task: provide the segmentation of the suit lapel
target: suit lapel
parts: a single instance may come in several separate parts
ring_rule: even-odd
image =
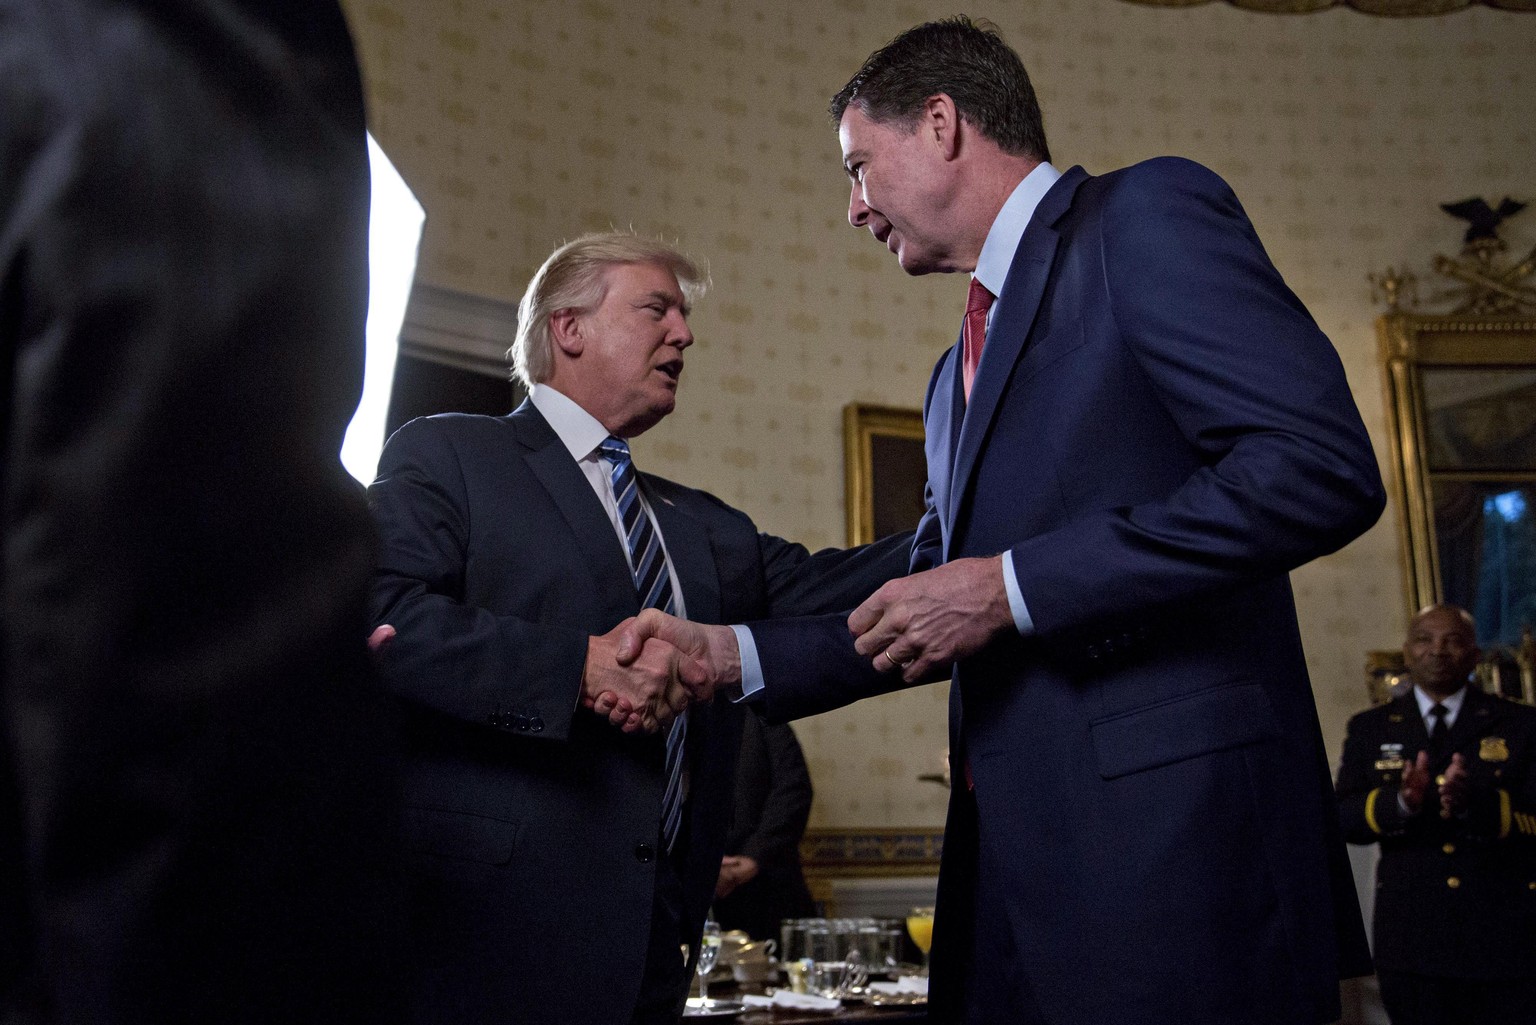
[[[616,606],[638,612],[638,603],[626,557],[616,532],[587,479],[548,423],[531,403],[525,402],[506,419],[513,426],[526,450],[525,459],[530,469],[551,497],[576,539],[576,557],[586,565],[606,597],[611,593]],[[628,582],[628,588],[618,589],[619,582]]]
[[[689,620],[716,624],[721,619],[721,596],[708,531],[693,517],[661,495],[649,475],[640,473],[640,483],[658,526],[678,579],[675,583],[682,593]]]
[[[959,434],[948,517],[951,528],[959,516],[984,440],[991,427],[1013,369],[1025,351],[1050,273],[1060,236],[1053,226],[1070,206],[1077,188],[1088,177],[1080,167],[1074,167],[1052,186],[1037,207],[1015,253],[988,335]]]

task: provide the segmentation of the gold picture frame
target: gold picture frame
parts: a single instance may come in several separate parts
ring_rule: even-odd
[[[1431,409],[1434,377],[1536,373],[1536,317],[1474,317],[1397,313],[1383,314],[1376,322],[1384,373],[1390,444],[1389,454],[1402,540],[1402,568],[1408,616],[1425,606],[1446,600],[1442,559],[1436,536],[1434,483],[1475,484],[1484,480],[1512,481],[1525,485],[1536,484],[1536,460],[1527,465],[1513,465],[1505,452],[1449,462],[1432,450],[1443,448],[1431,434]]]
[[[867,544],[883,536],[915,528],[925,508],[927,473],[922,415],[919,410],[853,402],[844,408],[844,424],[847,534],[849,545]],[[897,877],[936,874],[942,844],[943,828],[890,828],[821,828],[809,830],[801,845],[806,877],[814,895],[825,901],[830,893],[830,880],[866,877]]]
[[[844,423],[847,533],[849,545],[867,544],[883,536],[915,528],[923,510],[927,474],[921,411],[853,402],[844,408]]]

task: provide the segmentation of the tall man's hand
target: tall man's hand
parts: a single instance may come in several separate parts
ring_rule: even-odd
[[[936,568],[886,583],[852,613],[848,621],[858,653],[872,659],[875,668],[883,673],[900,669],[903,679],[912,684],[929,677],[931,672],[977,652],[1001,632],[1016,629],[1003,578],[1001,557],[959,559]]]
[[[627,629],[635,620],[626,620],[607,634],[590,637],[582,681],[582,704],[626,732],[656,732],[669,723],[687,707],[692,693],[687,681],[699,679],[701,672],[689,658],[665,640],[654,640],[636,645],[620,661],[620,646]]]
[[[617,659],[622,666],[633,662],[656,641],[662,641],[679,652],[680,679],[695,701],[709,701],[720,687],[740,686],[741,680],[740,652],[734,631],[728,626],[702,624],[680,619],[653,608],[644,610],[636,618],[621,625]]]

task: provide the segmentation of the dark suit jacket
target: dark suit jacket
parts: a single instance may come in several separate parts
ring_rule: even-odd
[[[377,691],[364,641],[374,542],[361,488],[344,475],[336,456],[361,389],[367,293],[369,186],[362,90],[345,20],[335,0],[0,0],[0,608],[0,1021],[110,1024],[388,1022],[399,1012],[390,948],[398,790],[391,773],[387,699]]]
[[[715,903],[715,917],[724,929],[743,929],[756,939],[778,938],[780,921],[788,917],[806,917],[814,914],[814,905],[802,870],[799,847],[809,819],[814,791],[799,742],[789,724],[768,724],[755,714],[744,717],[741,751],[737,769],[733,815],[725,846],[726,855],[753,857],[760,867],[757,875]]]
[[[1034,636],[1004,638],[953,668],[951,757],[971,770],[975,790],[955,789],[945,839],[932,963],[935,1014],[960,1020],[963,1002],[977,1020],[1072,1022],[1303,1023],[1337,1018],[1339,974],[1368,971],[1359,913],[1341,841],[1286,572],[1346,543],[1375,521],[1385,503],[1374,456],[1334,350],[1272,266],[1233,193],[1213,173],[1170,157],[1095,178],[1074,167],[1037,207],[1002,290],[967,410],[955,346],[938,361],[925,405],[930,501],[912,551],[915,570],[961,557],[1008,553],[1034,621]],[[807,715],[899,683],[872,673],[832,622],[755,625],[771,719]]]
[[[1339,814],[1346,837],[1353,843],[1381,843],[1374,916],[1374,954],[1380,969],[1468,979],[1529,978],[1536,976],[1536,710],[1469,687],[1444,752],[1429,765],[1432,778],[1444,772],[1455,752],[1463,755],[1471,775],[1471,801],[1466,817],[1445,819],[1438,814],[1438,798],[1432,789],[1419,816],[1403,817],[1396,800],[1403,767],[1428,746],[1428,736],[1413,692],[1356,715],[1350,722],[1337,781]]]
[[[444,414],[407,423],[388,441],[369,496],[384,540],[375,601],[376,619],[399,630],[385,656],[387,682],[405,701],[410,730],[406,782],[407,840],[415,856],[414,927],[423,962],[415,1002],[418,1021],[604,1024],[627,1021],[641,984],[656,880],[663,760],[661,737],[626,737],[579,706],[587,642],[638,611],[637,597],[619,540],[590,485],[544,418],[527,402],[507,418]],[[818,553],[757,532],[747,517],[707,494],[643,473],[639,481],[656,516],[691,619],[712,623],[851,606],[905,567],[904,538],[854,552]],[[685,814],[684,929],[696,937],[713,895],[731,810],[742,710],[722,697],[690,711],[687,754],[691,783]]]

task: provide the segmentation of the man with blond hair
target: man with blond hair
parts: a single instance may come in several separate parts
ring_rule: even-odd
[[[407,423],[387,442],[370,496],[384,542],[375,595],[375,620],[397,631],[381,653],[387,684],[402,697],[408,724],[406,797],[413,928],[420,964],[411,988],[417,1022],[659,1023],[677,1020],[724,851],[741,729],[742,708],[722,697],[689,707],[671,645],[652,641],[628,670],[616,663],[616,629],[650,606],[711,623],[850,608],[907,566],[907,536],[854,552],[817,552],[758,532],[747,516],[703,492],[636,471],[627,443],[672,412],[692,335],[687,314],[706,284],[696,264],[671,247],[626,233],[583,236],[557,250],[535,274],[523,299],[511,361],[530,398],[508,417],[444,414]]]

